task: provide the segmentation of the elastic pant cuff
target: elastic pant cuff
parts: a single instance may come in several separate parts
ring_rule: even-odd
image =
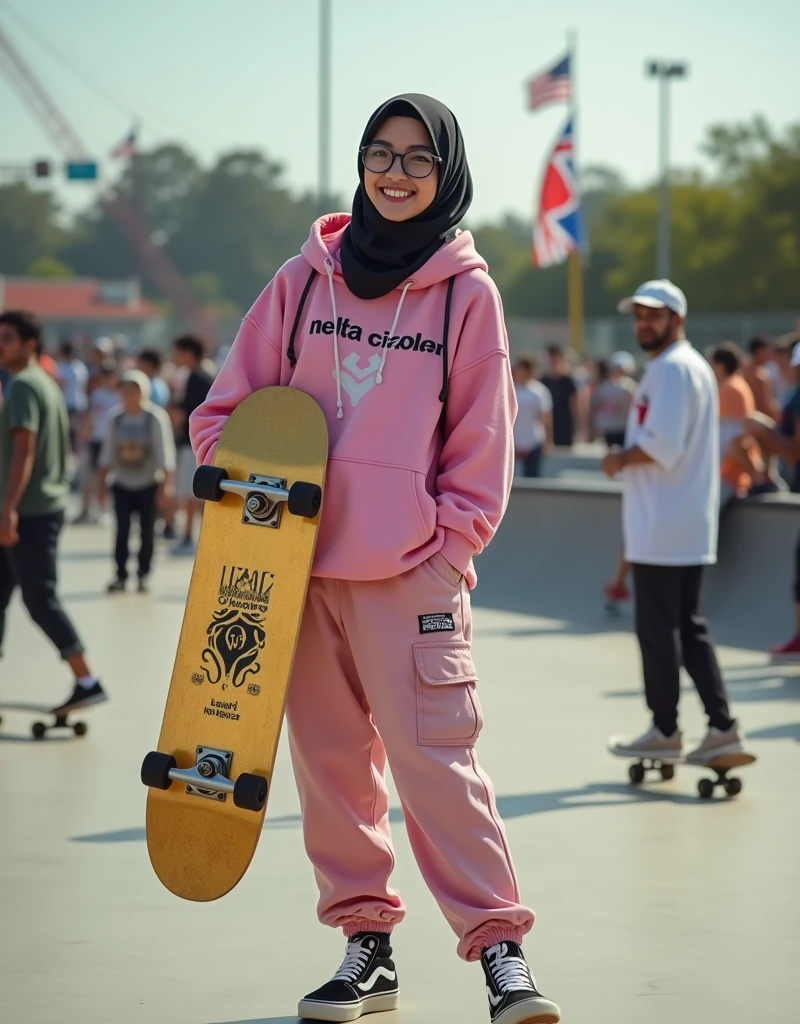
[[[391,933],[395,923],[391,921],[376,921],[365,919],[356,919],[349,922],[343,926],[344,935],[348,938],[355,934],[360,932]]]
[[[529,929],[521,927],[498,923],[494,923],[476,935],[466,953],[465,959],[470,962],[479,960],[483,951],[501,942],[512,941],[521,944],[524,936]]]

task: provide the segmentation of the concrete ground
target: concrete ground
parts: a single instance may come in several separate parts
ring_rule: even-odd
[[[616,505],[568,502],[582,528],[563,514],[565,499],[547,506],[541,492],[517,490],[496,548],[479,561],[482,584],[474,594],[476,659],[486,722],[478,752],[495,785],[525,897],[539,917],[525,947],[544,991],[561,1004],[564,1022],[623,1024],[706,1024],[734,1020],[796,1024],[800,1005],[797,786],[800,775],[800,666],[772,666],[759,647],[789,632],[790,608],[783,565],[761,574],[767,586],[754,593],[755,574],[739,584],[748,594],[755,633],[741,626],[742,608],[730,595],[737,581],[712,582],[728,685],[759,762],[741,772],[745,790],[737,799],[698,800],[696,768],[680,768],[674,781],[633,789],[627,782],[627,764],[606,754],[605,738],[646,724],[639,686],[638,657],[628,615],[607,619],[596,596],[616,553]],[[0,940],[0,1020],[9,1024],[290,1024],[298,997],[327,978],[341,960],[342,939],[316,923],[314,879],[303,852],[297,802],[286,747],[282,745],[262,841],[247,876],[228,897],[207,906],[182,902],[161,887],[148,864],[143,827],[145,792],[137,778],[142,756],[156,741],[192,563],[160,553],[152,595],[104,596],[110,572],[108,529],[69,528],[63,544],[62,592],[113,700],[87,714],[88,737],[29,741],[30,715],[0,711],[0,861],[3,865]],[[454,940],[417,872],[396,810],[397,880],[410,912],[394,938],[402,990],[401,1010],[371,1018],[378,1024],[479,1024],[488,1020],[480,967],[457,961]],[[0,702],[23,699],[53,703],[65,694],[69,678],[16,602],[0,679]],[[682,726],[691,738],[704,731],[697,701],[687,687]]]

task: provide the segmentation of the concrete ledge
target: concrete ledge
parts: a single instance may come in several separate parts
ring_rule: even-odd
[[[473,599],[475,604],[552,618],[573,632],[595,632],[618,628],[618,620],[609,619],[604,611],[602,589],[613,573],[621,552],[621,484],[613,481],[541,480],[521,479],[514,483],[507,513],[494,540],[476,562],[479,580]],[[737,501],[725,512],[721,525],[717,565],[708,569],[705,585],[705,604],[717,636],[732,645],[761,650],[783,638],[791,630],[793,553],[800,530],[800,495],[771,495]]]

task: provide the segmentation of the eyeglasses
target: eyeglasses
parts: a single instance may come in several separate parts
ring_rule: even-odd
[[[372,144],[363,147],[359,150],[363,164],[367,170],[378,174],[387,172],[393,167],[395,159],[399,157],[404,174],[414,178],[425,178],[432,173],[437,163],[441,163],[441,158],[426,149],[415,149],[402,154],[394,152],[382,144]]]

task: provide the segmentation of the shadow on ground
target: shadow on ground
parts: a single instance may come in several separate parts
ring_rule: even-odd
[[[763,702],[800,700],[800,664],[769,664],[753,666],[732,667],[724,670],[725,681],[733,704]],[[642,693],[641,688],[624,689],[604,691],[601,696],[608,699],[641,699]],[[681,688],[681,695],[692,694],[694,690],[691,683],[684,683]]]
[[[668,802],[691,806],[701,806],[695,796],[673,790],[669,785],[655,782],[645,788],[639,788],[623,782],[608,782],[590,783],[583,787],[545,792],[499,796],[496,802],[501,816],[506,822],[521,817],[561,810],[573,810],[583,808],[629,805],[657,802]],[[139,842],[145,840],[145,828],[136,827],[72,837],[71,842],[88,843],[108,843]],[[298,813],[265,819],[264,830],[271,830],[301,827],[302,819]],[[401,808],[391,807],[389,813],[390,824],[399,824],[404,820]]]

